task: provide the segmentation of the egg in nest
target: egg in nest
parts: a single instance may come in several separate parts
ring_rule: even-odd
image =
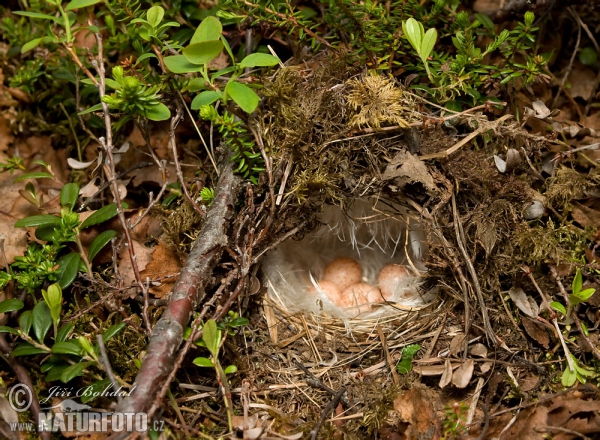
[[[325,269],[322,277],[322,281],[329,281],[333,283],[343,292],[348,288],[362,281],[362,268],[358,262],[351,258],[337,258],[328,265]]]

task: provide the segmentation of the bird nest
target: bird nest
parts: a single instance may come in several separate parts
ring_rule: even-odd
[[[298,324],[300,328],[349,335],[355,338],[371,334],[376,327],[389,328],[396,332],[416,319],[422,314],[431,312],[436,298],[436,288],[427,288],[427,271],[423,262],[428,250],[425,234],[416,214],[395,202],[373,197],[355,199],[348,210],[327,204],[319,217],[320,226],[299,240],[287,240],[269,253],[263,262],[262,269],[267,292],[265,306],[267,319],[273,322],[280,321]]]

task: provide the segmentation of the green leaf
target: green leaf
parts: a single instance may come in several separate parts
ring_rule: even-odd
[[[216,358],[218,354],[218,349],[220,342],[220,331],[218,330],[216,322],[212,319],[209,319],[203,328],[202,338],[207,348],[213,356]]]
[[[43,299],[35,305],[33,309],[33,327],[34,333],[39,342],[43,342],[45,338],[48,331],[52,324],[52,318],[49,307]]]
[[[41,348],[36,347],[31,344],[26,342],[22,342],[17,345],[13,351],[12,354],[14,357],[30,355],[34,355],[47,353],[47,351]]]
[[[565,367],[565,368],[561,377],[561,381],[562,385],[566,387],[571,387],[575,382],[577,377],[577,372],[575,371],[571,371],[568,366],[568,363]]]
[[[234,319],[227,324],[230,327],[234,328],[247,325],[249,324],[249,320],[246,318],[242,317],[238,317]]]
[[[157,58],[155,54],[151,53],[147,53],[142,55],[137,59],[136,64],[137,65],[143,61],[143,60],[151,58]]]
[[[60,354],[81,356],[83,352],[81,345],[75,340],[72,340],[64,342],[58,342],[54,344],[51,350],[52,354]]]
[[[413,344],[407,346],[403,348],[401,356],[401,360],[396,367],[397,371],[401,374],[406,374],[412,370],[412,360],[414,356],[422,347],[418,344]]]
[[[230,366],[226,367],[224,371],[226,375],[229,374],[231,374],[237,372],[238,370],[237,366],[233,365],[228,365]]]
[[[17,299],[9,299],[1,302],[0,303],[0,314],[19,310],[23,308],[25,304],[21,301]]]
[[[236,102],[241,109],[248,113],[252,113],[257,107],[260,99],[256,93],[251,89],[245,85],[240,83],[236,81],[230,81],[227,85],[225,90],[228,95]]]
[[[214,367],[214,366],[213,362],[209,359],[205,357],[198,357],[193,360],[193,362],[194,364],[201,367]]]
[[[62,307],[62,290],[57,283],[53,283],[53,284],[49,286],[47,291],[42,289],[42,295],[44,299],[50,310],[51,316],[53,320],[57,325],[60,320],[60,314]]]
[[[564,315],[566,315],[566,308],[559,302],[554,301],[550,303],[550,307],[551,307]]]
[[[14,226],[15,228],[28,227],[35,227],[45,225],[51,225],[59,227],[61,223],[61,219],[53,215],[37,215],[35,216],[31,216],[17,221]]]
[[[42,179],[44,178],[51,179],[55,178],[49,173],[45,172],[30,172],[32,173],[27,173],[20,176],[15,179],[14,180],[15,183],[25,180],[30,179]]]
[[[193,72],[197,72],[201,71],[203,67],[195,64],[190,63],[185,56],[181,55],[174,56],[164,57],[164,62],[169,71],[176,74],[184,74]]]
[[[86,403],[95,399],[101,395],[102,390],[106,389],[111,383],[109,379],[103,379],[92,384],[86,387],[86,392],[80,398],[81,403]]]
[[[97,350],[93,348],[90,342],[90,341],[83,336],[79,336],[77,340],[84,351],[88,354],[93,357],[99,351],[99,347]]]
[[[61,227],[54,225],[43,225],[36,228],[35,233],[35,237],[40,240],[45,241],[54,241],[55,237],[55,232]]]
[[[63,289],[69,286],[74,281],[78,274],[79,270],[79,264],[81,260],[81,257],[79,253],[71,252],[61,258],[58,262],[58,268],[56,272],[58,278],[57,281],[58,285]]]
[[[192,78],[187,85],[183,90],[183,91],[196,92],[207,89],[206,88],[206,81],[202,78]]]
[[[43,38],[36,38],[24,44],[21,49],[21,53],[23,54],[33,49],[39,45],[42,42]]]
[[[580,51],[579,56],[579,61],[583,64],[588,66],[592,66],[596,64],[598,60],[598,54],[594,48],[590,47],[585,47]],[[23,54],[23,49],[22,52]]]
[[[73,329],[74,328],[75,322],[70,322],[59,329],[55,338],[56,343],[57,342],[65,342]]]
[[[164,9],[160,6],[152,6],[147,12],[147,22],[154,28],[158,27],[158,26],[161,22],[164,16]]]
[[[578,268],[577,271],[572,283],[572,294],[576,294],[581,290],[582,286],[582,276],[581,272]]]
[[[117,215],[117,208],[116,204],[112,203],[101,208],[92,214],[84,220],[80,227],[82,230],[88,227],[98,224],[102,223],[111,219]]]
[[[577,296],[581,301],[579,302],[583,302],[586,301],[594,294],[596,290],[593,288],[588,288],[575,294],[574,296]]]
[[[198,110],[204,105],[209,105],[222,98],[222,93],[215,91],[204,91],[197,95],[193,100],[191,104],[191,109]]]
[[[195,32],[191,39],[190,44],[193,44],[208,41],[214,40],[218,40],[221,36],[222,32],[222,25],[220,21],[217,17],[211,16],[207,16],[201,23]]]
[[[171,115],[170,111],[167,106],[161,103],[148,107],[144,107],[144,116],[149,119],[155,121],[161,121],[169,119]]]
[[[93,106],[86,110],[79,112],[78,115],[82,115],[103,110],[103,107],[101,103]]]
[[[78,199],[80,187],[75,183],[69,183],[65,185],[61,188],[60,199],[60,203],[62,207],[68,207],[71,211]]]
[[[254,67],[273,66],[279,63],[279,58],[269,54],[258,53],[254,53],[245,57],[239,64],[240,67],[244,68],[248,67],[252,68]]]
[[[0,326],[0,333],[9,333],[17,335],[19,334],[18,330],[8,326]]]
[[[115,230],[106,230],[99,234],[94,240],[90,246],[89,250],[88,259],[91,262],[98,253],[118,234]]]
[[[402,22],[402,29],[407,38],[415,50],[421,55],[420,51],[421,51],[423,37],[424,35],[424,29],[422,24],[413,18],[411,17],[406,21]]]
[[[483,26],[493,32],[494,30],[494,24],[492,20],[487,16],[483,14],[477,13],[473,14],[479,22],[483,24]]]
[[[107,342],[113,337],[121,331],[126,325],[126,323],[122,322],[121,323],[113,325],[106,330],[102,335],[103,340],[105,343]]]
[[[437,39],[437,33],[436,29],[432,28],[425,33],[422,41],[420,55],[423,61],[427,60],[432,51]]]
[[[60,378],[63,383],[67,383],[74,378],[78,376],[82,375],[84,369],[88,367],[92,362],[82,362],[71,365],[64,370],[61,375]]]
[[[213,40],[211,41],[204,41],[187,46],[182,50],[183,55],[188,62],[198,65],[203,65],[208,63],[219,55],[223,48],[223,43],[219,40]]]
[[[65,9],[66,11],[70,11],[75,9],[84,8],[101,2],[103,0],[72,0],[67,6]]]
[[[26,17],[43,19],[55,21],[57,20],[56,17],[45,14],[35,12],[23,11],[14,11],[13,13],[17,15],[26,16]]]
[[[580,323],[583,333],[586,337],[589,337],[589,333],[588,329],[586,325],[582,320]]]
[[[57,381],[55,380],[60,380],[60,378],[65,369],[69,367],[69,364],[62,362],[52,365],[49,370],[45,377],[45,381],[48,382]]]
[[[32,311],[30,310],[26,310],[28,311],[23,312],[19,318],[19,327],[23,334],[28,335],[30,331],[33,321]]]

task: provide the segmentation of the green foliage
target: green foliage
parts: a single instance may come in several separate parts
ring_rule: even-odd
[[[441,437],[444,439],[461,439],[466,432],[467,428],[465,425],[467,416],[468,408],[467,404],[455,402],[451,405],[449,405],[444,408],[444,419],[442,423],[443,432]]]
[[[592,378],[598,376],[595,372],[586,368],[580,366],[576,358],[572,354],[568,353],[566,354],[571,357],[574,368],[573,372],[571,371],[567,362],[565,362],[565,367],[563,373],[561,377],[561,384],[566,387],[570,387],[574,385],[575,381],[580,381],[578,382],[585,385],[587,378]]]
[[[208,187],[204,187],[200,192],[200,196],[203,201],[204,202],[208,205],[212,204],[212,200],[213,201],[215,196],[214,189]]]
[[[46,374],[46,382],[60,380],[65,383],[84,374],[86,369],[92,367],[103,368],[98,358],[99,348],[96,344],[92,344],[86,336],[73,336],[74,322],[68,323],[59,328],[61,322],[63,295],[59,284],[55,283],[48,286],[48,290],[42,290],[43,299],[35,304],[32,310],[25,310],[18,319],[19,326],[15,328],[8,326],[0,327],[0,332],[11,333],[18,336],[22,341],[13,350],[13,357],[44,355],[40,368],[41,372]],[[0,302],[0,309],[4,312],[23,310],[24,306],[23,302],[14,299]],[[113,337],[124,328],[125,323],[120,323],[106,329],[102,336],[105,342]],[[49,336],[51,327],[53,330],[53,341]],[[29,334],[33,328],[35,339]]]
[[[414,356],[422,347],[418,344],[413,344],[407,346],[403,348],[400,361],[396,366],[398,373],[402,374],[406,374],[412,370],[412,360]]]
[[[125,118],[123,118],[119,121],[119,125],[123,124],[131,117],[136,115],[145,117],[151,120],[158,121],[166,120],[170,118],[171,114],[167,106],[160,101],[159,86],[157,85],[149,87],[144,84],[141,79],[135,76],[130,76],[124,75],[124,68],[117,66],[112,69],[114,82],[106,84],[115,89],[113,93],[102,98],[103,102],[108,103],[110,110],[117,110],[125,114]]]
[[[210,358],[204,357],[196,357],[193,361],[194,364],[201,367],[207,367],[215,369],[219,383],[223,389],[224,401],[227,410],[229,429],[232,430],[232,404],[227,379],[227,374],[232,374],[238,371],[236,365],[231,365],[223,369],[219,359],[219,353],[223,338],[223,330],[238,327],[246,324],[248,321],[238,317],[235,313],[230,311],[226,319],[222,322],[218,324],[213,319],[209,319],[202,328],[202,337],[201,341],[195,341],[196,345],[207,348],[210,354]],[[191,328],[186,329],[186,338],[191,334]]]
[[[566,318],[567,324],[571,324],[571,315],[575,306],[586,301],[597,291],[593,288],[582,290],[582,284],[583,284],[581,271],[578,268],[572,283],[572,292],[567,299],[569,299],[567,308],[559,302],[555,301],[551,302],[550,305],[553,309],[563,314]]]
[[[70,183],[63,186],[60,196],[61,209],[60,216],[50,215],[37,215],[18,220],[15,224],[15,228],[36,228],[34,236],[47,244],[32,243],[28,247],[24,256],[17,256],[7,272],[0,272],[0,288],[4,287],[9,281],[15,281],[18,287],[26,290],[33,295],[45,282],[56,283],[63,289],[69,286],[75,279],[81,269],[91,274],[91,261],[116,235],[115,230],[107,230],[98,235],[91,244],[87,254],[82,247],[79,235],[82,229],[107,221],[117,215],[116,205],[112,204],[107,205],[94,213],[84,221],[80,221],[79,214],[73,211],[79,195],[79,185]],[[72,241],[76,244],[79,252],[63,252]]]
[[[221,134],[226,145],[233,151],[233,155],[231,159],[238,167],[234,171],[240,173],[244,178],[249,178],[255,185],[258,181],[258,176],[260,172],[264,170],[264,161],[260,153],[254,150],[255,146],[248,133],[241,121],[236,121],[235,117],[227,111],[224,111],[223,115],[219,115],[215,108],[209,105],[205,105],[200,110],[200,117],[205,120],[211,121],[217,128]]]

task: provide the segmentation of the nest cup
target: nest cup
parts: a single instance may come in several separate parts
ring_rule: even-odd
[[[422,227],[416,220],[416,215],[398,204],[376,198],[361,198],[355,200],[349,210],[345,212],[338,206],[326,205],[320,217],[321,226],[298,241],[288,240],[269,253],[263,263],[263,273],[268,289],[269,299],[280,309],[287,313],[308,312],[326,317],[348,320],[370,320],[401,314],[403,310],[408,311],[422,308],[432,302],[435,297],[435,291],[423,292],[422,285],[426,269],[423,263],[428,248]],[[385,301],[352,307],[342,307],[335,303],[319,285],[326,267],[337,258],[352,258],[362,266],[362,282],[377,287],[379,273],[386,265],[395,264],[406,266],[409,274],[394,285],[392,295]]]

